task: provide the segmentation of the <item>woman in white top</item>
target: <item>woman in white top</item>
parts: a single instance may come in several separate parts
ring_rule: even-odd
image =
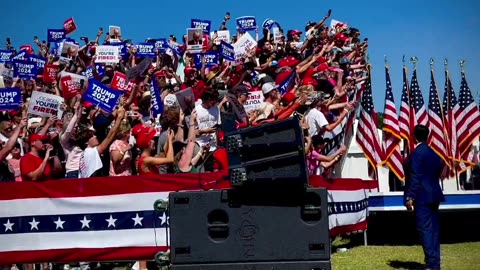
[[[116,117],[114,125],[107,135],[107,136],[100,144],[93,131],[89,130],[84,131],[79,134],[80,147],[85,149],[80,160],[79,173],[79,178],[86,178],[96,176],[96,174],[103,166],[100,156],[102,154],[106,151],[114,139],[120,125],[125,115],[125,109],[121,106],[116,112]]]

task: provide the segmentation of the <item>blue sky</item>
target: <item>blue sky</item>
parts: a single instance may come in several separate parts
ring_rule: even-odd
[[[398,105],[400,99],[402,82],[402,56],[406,55],[410,78],[413,65],[408,60],[412,55],[419,58],[418,69],[419,81],[424,97],[428,97],[429,79],[429,57],[435,58],[435,65],[437,85],[443,93],[444,75],[443,59],[448,58],[452,81],[457,93],[460,83],[460,70],[458,62],[463,59],[467,61],[466,72],[470,87],[477,101],[480,88],[480,52],[478,48],[480,44],[480,18],[478,14],[480,2],[469,0],[453,0],[355,1],[329,1],[307,0],[285,1],[263,1],[253,0],[231,1],[219,0],[197,1],[186,0],[180,1],[123,1],[103,0],[86,2],[76,1],[67,2],[48,0],[25,0],[20,2],[14,1],[2,1],[2,16],[0,16],[0,49],[5,47],[5,38],[10,37],[14,46],[33,43],[33,36],[37,35],[41,40],[46,39],[47,28],[61,28],[67,18],[74,17],[79,29],[70,35],[78,40],[80,36],[87,36],[93,40],[99,27],[107,29],[109,25],[121,25],[123,37],[141,41],[148,37],[167,37],[171,34],[181,37],[189,26],[191,18],[210,19],[216,28],[228,10],[233,16],[227,27],[234,30],[236,17],[250,15],[256,17],[259,24],[268,17],[276,20],[286,29],[303,29],[306,22],[310,20],[318,21],[323,17],[328,9],[332,9],[332,18],[346,22],[362,31],[362,37],[368,37],[370,58],[373,69],[372,75],[375,106],[377,111],[383,111],[385,95],[384,55],[387,55],[390,67],[395,100]]]

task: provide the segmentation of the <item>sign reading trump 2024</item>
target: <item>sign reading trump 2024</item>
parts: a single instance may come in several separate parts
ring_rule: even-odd
[[[64,103],[64,98],[59,96],[41,92],[33,91],[31,96],[30,103],[28,109],[28,113],[39,116],[46,117],[57,116],[57,118],[62,119],[63,111],[61,107],[62,103]]]
[[[20,108],[22,100],[21,93],[21,89],[17,87],[13,88],[8,88],[0,89],[0,111],[16,110]]]
[[[101,109],[109,113],[112,113],[119,100],[123,93],[124,92],[112,89],[97,81],[92,79],[93,80],[89,80],[89,85],[87,90],[84,96],[84,100],[98,106]]]

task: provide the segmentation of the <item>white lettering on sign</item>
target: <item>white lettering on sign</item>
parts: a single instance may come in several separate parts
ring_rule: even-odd
[[[211,24],[208,22],[202,22],[194,21],[193,24],[194,28],[205,30],[207,30],[209,25]]]
[[[150,90],[152,94],[151,102],[151,106],[157,111],[160,109],[157,98],[157,93],[155,93],[155,89],[152,84],[152,87],[151,85]]]
[[[157,40],[155,43],[155,48],[159,49],[164,48],[165,41],[163,40]]]
[[[6,92],[2,91],[1,93],[0,91],[0,104],[13,103],[14,103],[14,97],[16,97],[18,93],[16,92]]]
[[[52,38],[55,39],[59,39],[63,38],[63,34],[64,34],[62,30],[62,32],[58,32],[54,31],[55,32],[50,32]]]
[[[249,19],[240,19],[239,21],[240,25],[244,28],[252,27],[256,24],[253,23],[255,23],[255,19],[251,18]]]
[[[154,49],[154,45],[140,44],[135,46],[137,47],[137,52],[140,53],[152,53]]]
[[[9,60],[11,57],[13,53],[14,52],[10,52],[8,53],[3,52],[1,53],[0,54],[0,61],[4,62]]]
[[[222,46],[222,54],[225,55],[229,56],[234,55],[234,49],[230,47],[226,46]]]
[[[104,102],[102,103],[108,104],[110,100],[111,99],[115,97],[115,95],[107,90],[99,86],[94,84],[92,87],[93,91],[92,96],[98,100]]]
[[[216,59],[216,55],[209,54],[205,54],[207,55],[204,55],[205,59],[205,63],[215,63],[214,60]]]
[[[36,66],[33,64],[28,64],[20,63],[16,63],[17,67],[17,72],[25,74],[30,73],[32,73],[32,69]]]
[[[35,62],[39,68],[44,68],[46,61],[42,59],[32,57],[31,59],[30,57],[30,61]]]

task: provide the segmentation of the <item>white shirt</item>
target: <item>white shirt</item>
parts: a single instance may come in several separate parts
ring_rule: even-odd
[[[100,156],[98,152],[97,147],[91,148],[92,147],[87,147],[84,151],[80,159],[79,174],[79,178],[87,178],[89,177],[98,170],[102,168],[103,166]]]
[[[329,124],[324,114],[316,108],[313,108],[307,113],[306,118],[307,116],[307,121],[309,128],[308,132],[310,137],[318,134],[321,129],[325,126]]]
[[[216,125],[221,125],[220,109],[215,105],[208,109],[206,109],[201,105],[195,105],[195,109],[197,113],[197,121],[199,129],[200,130],[207,128],[212,128]],[[211,133],[209,134],[203,134],[197,137],[197,142],[201,148],[208,143],[210,144],[210,151],[215,151],[217,146],[216,137],[216,133]]]

